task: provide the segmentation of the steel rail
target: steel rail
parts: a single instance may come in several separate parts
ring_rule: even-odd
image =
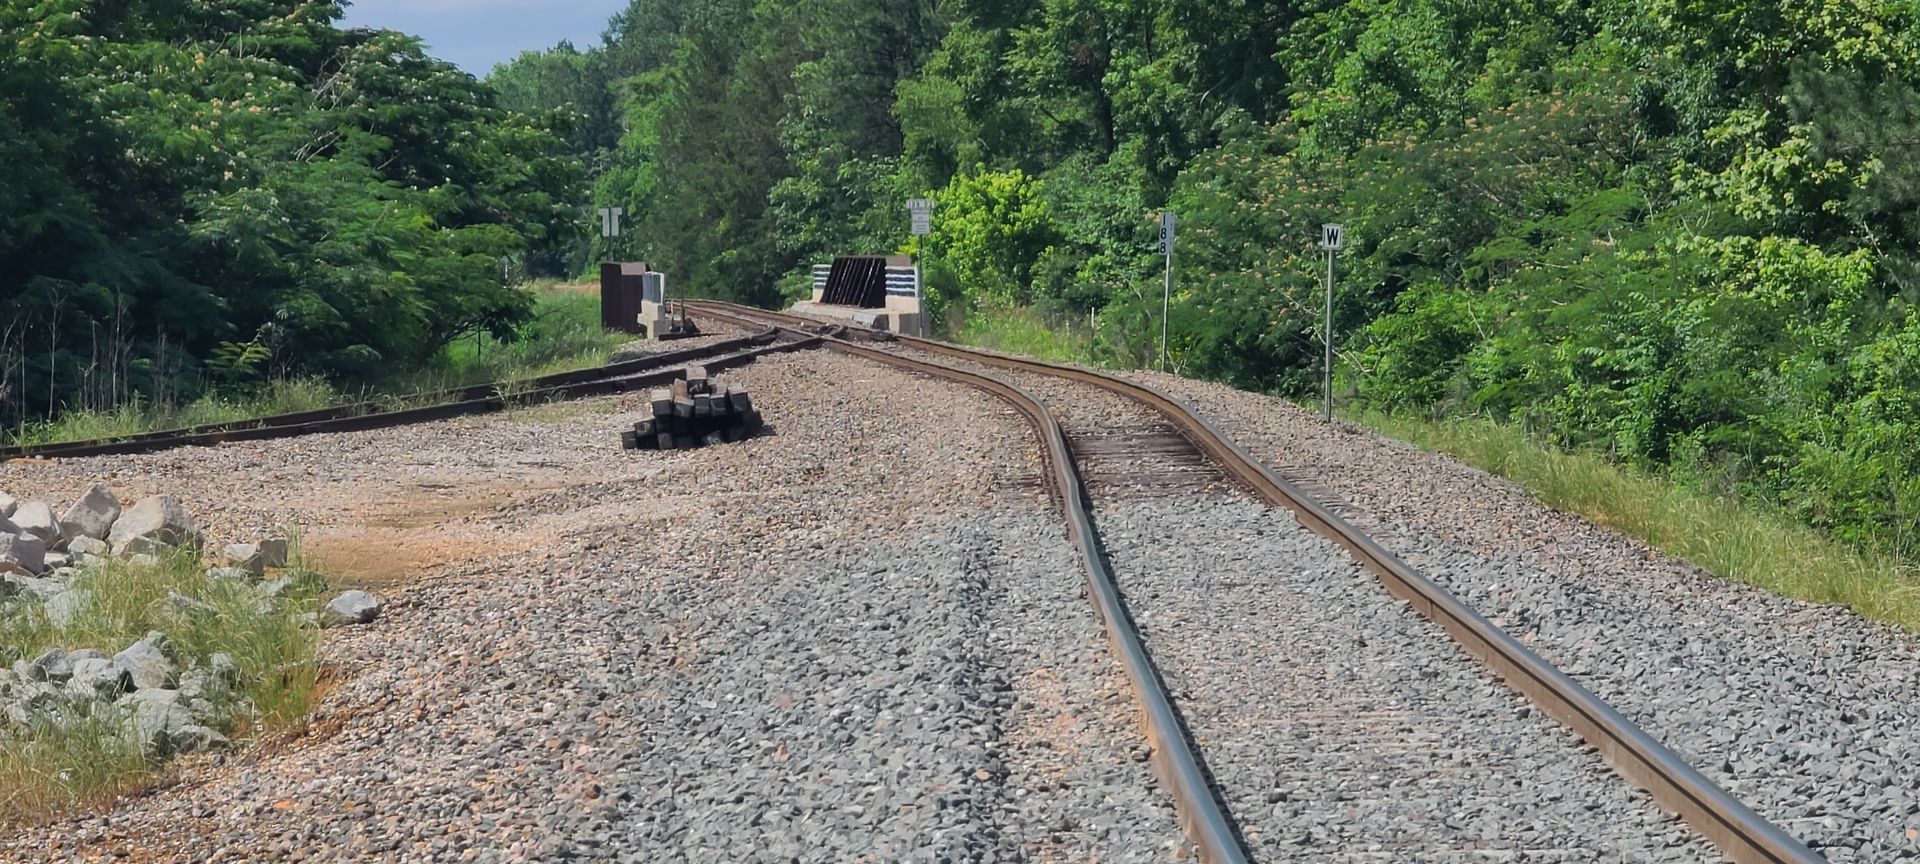
[[[1819,864],[1825,860],[1783,829],[1766,820],[1593,693],[1309,495],[1277,475],[1197,411],[1158,388],[1091,370],[911,337],[895,337],[902,346],[1012,370],[1050,375],[1099,387],[1152,408],[1173,423],[1187,438],[1270,505],[1292,509],[1304,526],[1346,548],[1378,577],[1385,587],[1425,617],[1443,627],[1464,650],[1488,665],[1513,689],[1581,736],[1625,779],[1649,792],[1660,806],[1676,814],[1738,864]],[[758,320],[779,322],[795,317],[772,312]]]
[[[1088,499],[1061,425],[1043,402],[1015,385],[990,376],[837,339],[827,339],[828,349],[892,366],[961,383],[998,397],[1026,416],[1043,443],[1043,458],[1053,479],[1053,490],[1065,516],[1069,537],[1078,549],[1087,576],[1088,592],[1111,647],[1127,677],[1140,708],[1142,725],[1151,750],[1150,765],[1172,798],[1182,829],[1205,864],[1245,864],[1251,860],[1202,766],[1198,747],[1189,739],[1138,632],[1126,610],[1089,511]]]
[[[605,365],[511,381],[488,383],[399,397],[403,401],[430,400],[436,404],[411,409],[383,409],[378,401],[109,438],[0,448],[0,461],[21,458],[61,458],[151,452],[185,446],[209,446],[228,441],[245,441],[393,426],[482,412],[483,406],[546,396],[546,400],[593,394],[581,385],[633,377],[649,371],[700,362],[716,356],[752,350],[755,346],[772,347],[780,328],[767,326],[763,331],[694,348],[671,351]],[[503,394],[521,394],[502,400]]]
[[[0,458],[68,458],[153,452],[187,446],[213,446],[225,443],[276,439],[394,427],[494,412],[515,407],[650,388],[684,376],[684,366],[694,362],[714,370],[741,366],[760,356],[817,347],[821,339],[808,335],[781,342],[773,332],[719,343],[703,348],[665,353],[609,365],[504,384],[481,385],[437,394],[456,397],[455,401],[412,408],[354,413],[342,408],[263,418],[248,425],[222,424],[200,431],[190,429],[118,439],[35,446],[0,453]],[[725,349],[749,347],[716,356],[709,348]]]

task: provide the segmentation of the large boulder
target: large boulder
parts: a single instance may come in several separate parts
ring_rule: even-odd
[[[142,688],[125,695],[119,702],[131,715],[131,725],[136,738],[147,752],[157,755],[170,755],[174,750],[173,734],[195,724],[194,719],[178,691],[161,688]]]
[[[99,559],[107,557],[112,550],[105,540],[82,535],[69,539],[67,553],[73,563],[84,566],[94,563]]]
[[[76,697],[101,699],[110,701],[135,688],[131,673],[107,659],[89,657],[73,661],[71,676],[67,682],[67,690]]]
[[[287,567],[289,562],[289,541],[285,538],[271,538],[258,543],[262,563],[265,567],[280,568]]]
[[[64,628],[72,625],[82,611],[92,603],[92,596],[86,589],[55,583],[57,587],[53,593],[45,595],[42,611],[50,623],[57,627]]]
[[[63,683],[73,676],[74,662],[65,650],[53,647],[32,660],[30,665],[39,671],[34,677],[38,680],[42,680]]]
[[[45,571],[46,544],[40,537],[24,533],[0,533],[0,573],[9,573],[21,576],[35,576]]]
[[[150,551],[152,542],[176,547],[193,541],[196,532],[191,516],[178,499],[169,495],[155,495],[142,499],[126,510],[114,522],[107,538],[114,554],[126,554],[130,551]],[[133,549],[137,544],[141,549]]]
[[[370,623],[379,617],[383,607],[381,601],[375,596],[364,591],[351,590],[341,594],[326,605],[320,614],[319,621],[323,627],[332,627]]]
[[[58,548],[66,538],[63,529],[50,506],[43,502],[31,501],[20,505],[10,519],[21,533],[36,537],[43,541],[48,549]]]
[[[121,514],[122,509],[116,496],[104,484],[95,484],[85,493],[60,517],[59,524],[68,539],[84,537],[103,541],[108,535],[113,524]]]
[[[140,689],[166,689],[174,686],[178,672],[172,656],[171,642],[165,635],[157,632],[150,632],[147,636],[115,655],[112,662],[129,673],[135,686]]]
[[[256,578],[264,576],[265,558],[260,545],[248,543],[235,543],[225,547],[222,554],[224,564],[229,568],[241,570]]]

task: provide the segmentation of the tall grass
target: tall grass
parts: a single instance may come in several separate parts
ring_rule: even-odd
[[[226,694],[210,696],[232,714],[223,731],[230,735],[262,734],[296,728],[308,714],[320,676],[317,629],[301,620],[300,614],[317,610],[325,581],[306,569],[290,569],[291,587],[271,604],[262,604],[256,591],[240,581],[207,578],[197,554],[181,550],[149,563],[115,560],[84,570],[70,583],[82,598],[66,620],[56,621],[37,603],[14,603],[0,620],[0,653],[30,659],[51,648],[70,650],[92,648],[110,656],[154,630],[166,633],[182,661],[205,665],[215,652],[231,656],[239,670],[233,687]],[[0,730],[0,818],[30,818],[107,798],[138,786],[158,767],[142,751],[118,710],[101,704],[85,715]]]
[[[316,376],[274,380],[241,390],[216,391],[186,403],[133,402],[110,410],[78,410],[14,431],[14,443],[33,444],[120,438],[146,432],[232,422],[366,402],[388,409],[432,404],[418,396],[490,381],[507,381],[604,365],[627,337],[600,329],[598,294],[546,285],[537,288],[533,317],[511,341],[502,341],[486,334],[454,341],[423,367],[395,371],[358,389],[340,388]]]
[[[250,393],[212,393],[183,404],[154,403],[139,399],[114,409],[70,411],[50,421],[28,425],[14,436],[19,443],[29,444],[117,438],[145,432],[240,421],[256,417],[315,410],[348,401],[347,396],[323,379],[309,377],[270,381]]]
[[[954,339],[963,344],[1009,353],[1026,355],[1049,361],[1094,365],[1093,343],[1085,329],[1051,327],[1032,308],[979,308],[968,311]]]
[[[1909,629],[1920,629],[1920,586],[1912,564],[1833,540],[1784,516],[1739,502],[1690,490],[1664,478],[1639,474],[1596,455],[1564,451],[1535,441],[1515,427],[1474,419],[1431,420],[1369,412],[1353,418],[1389,436],[1453,456],[1483,470],[1511,479],[1547,504],[1613,528],[1719,576],[1809,602],[1846,604],[1865,617]]]

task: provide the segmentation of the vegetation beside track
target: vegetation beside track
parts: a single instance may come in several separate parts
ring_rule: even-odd
[[[54,419],[15,428],[7,438],[13,443],[32,444],[117,438],[139,433],[242,420],[365,402],[385,403],[396,408],[426,404],[416,395],[492,381],[514,380],[606,364],[626,337],[600,329],[598,294],[547,281],[529,289],[533,297],[531,317],[504,340],[484,332],[448,345],[423,367],[387,373],[359,389],[349,389],[312,376],[219,386],[191,401],[156,403],[139,398],[109,409],[68,411]]]
[[[1670,478],[1642,473],[1596,454],[1568,451],[1539,441],[1518,428],[1481,419],[1455,418],[1440,421],[1364,410],[1348,416],[1383,433],[1514,481],[1544,503],[1622,532],[1718,576],[1809,602],[1846,604],[1865,617],[1920,632],[1920,568],[1889,554],[1867,550],[1826,536],[1776,511],[1690,488]]]
[[[216,652],[232,660],[232,678],[198,693],[225,722],[216,730],[238,741],[301,729],[321,682],[318,627],[301,616],[319,609],[326,581],[296,560],[282,575],[288,580],[286,589],[269,602],[244,580],[209,578],[197,552],[177,550],[148,561],[113,559],[87,568],[70,583],[71,596],[80,598],[64,620],[55,621],[42,604],[12,602],[0,614],[0,654],[31,660],[49,649],[94,649],[110,655],[155,631],[165,633],[178,660],[205,670]],[[105,800],[151,781],[163,763],[135,737],[131,717],[103,701],[70,714],[44,716],[25,726],[9,725],[0,733],[0,820],[30,819]]]

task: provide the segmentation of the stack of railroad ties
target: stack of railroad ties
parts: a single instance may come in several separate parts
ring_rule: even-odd
[[[684,378],[676,379],[670,388],[654,389],[651,394],[652,418],[635,424],[632,430],[621,433],[624,450],[658,450],[691,449],[698,446],[743,441],[764,430],[764,422],[746,390],[708,377],[705,367],[689,366]]]

